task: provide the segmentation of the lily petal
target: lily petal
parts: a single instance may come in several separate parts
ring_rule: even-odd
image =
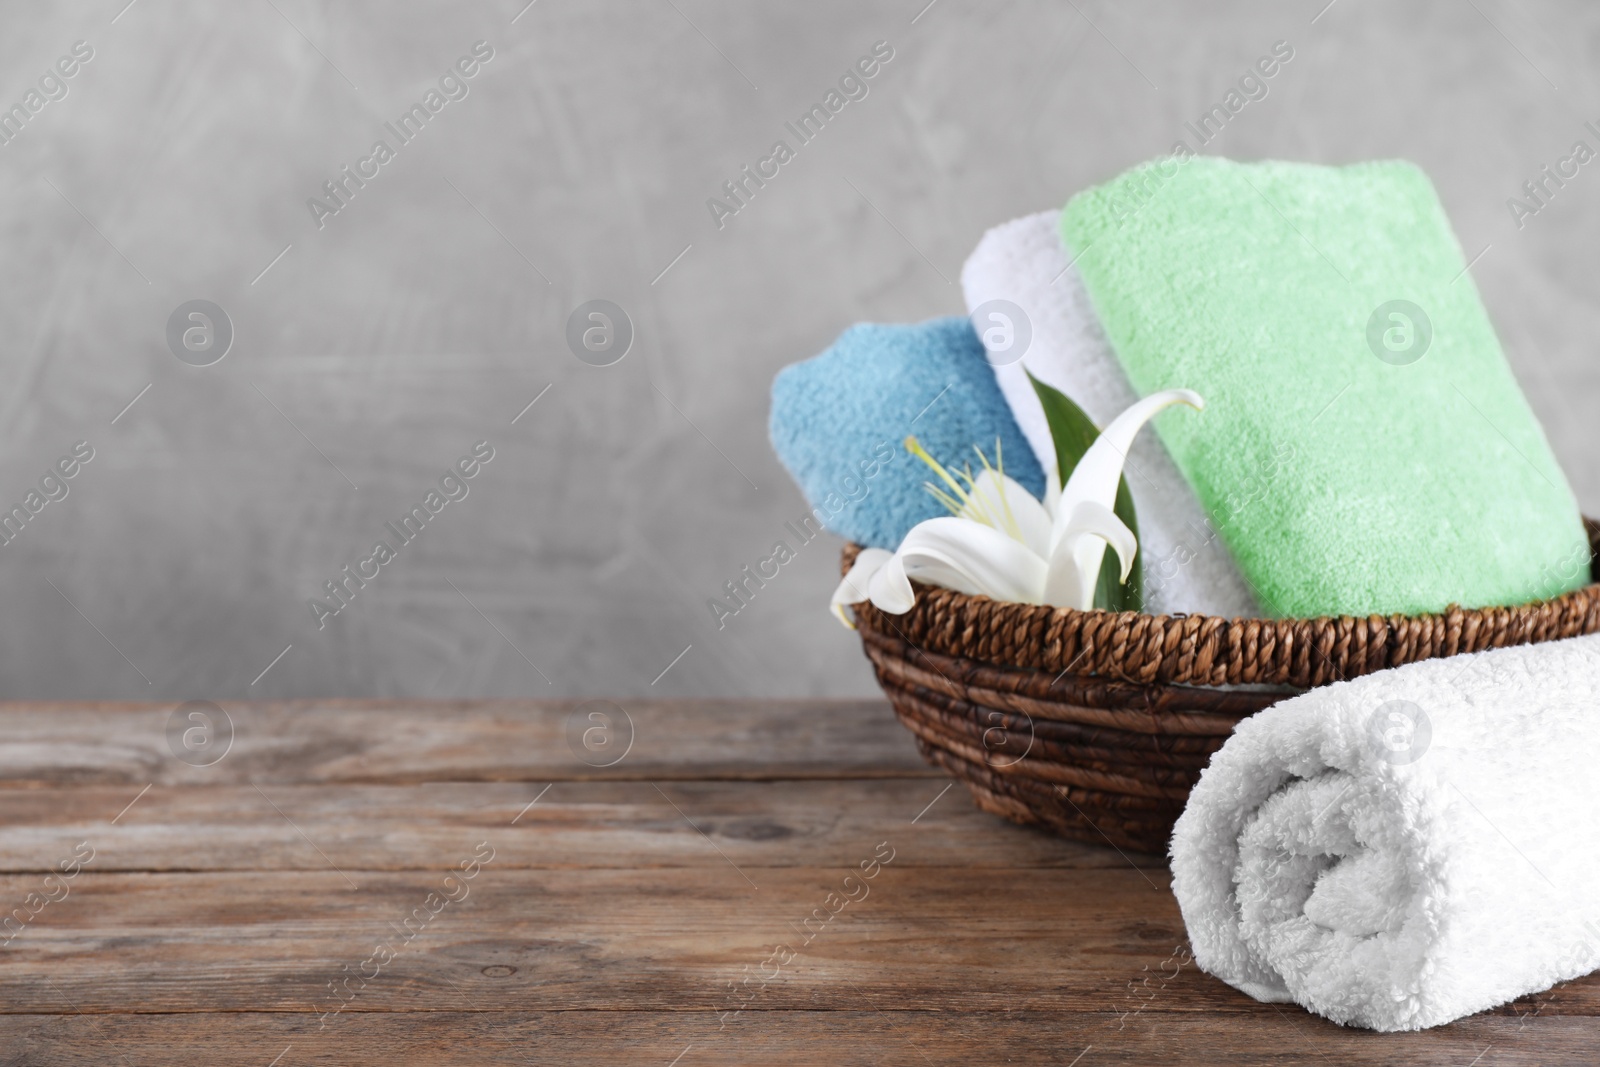
[[[1092,501],[1084,501],[1075,508],[1050,563],[1045,584],[1043,603],[1086,610],[1092,607],[1101,558],[1108,544],[1118,555],[1122,581],[1127,581],[1137,550],[1137,541],[1132,531],[1108,506]],[[1093,548],[1092,567],[1087,565],[1088,550]]]
[[[899,615],[910,611],[915,602],[915,593],[906,574],[903,558],[897,553],[875,573],[869,583],[870,599],[875,606],[888,614]]]
[[[1055,511],[1050,558],[1053,564],[1062,549],[1063,538],[1080,504],[1091,501],[1108,509],[1114,507],[1118,485],[1127,453],[1140,429],[1158,412],[1176,404],[1186,404],[1198,410],[1204,410],[1205,402],[1199,394],[1187,389],[1171,389],[1153,394],[1131,405],[1102,430],[1075,467],[1062,490],[1060,501]],[[1079,581],[1092,585],[1098,572],[1105,545],[1097,540],[1084,543],[1078,557],[1083,574]]]
[[[994,469],[985,469],[976,477],[971,495],[979,508],[963,507],[960,517],[983,521],[979,515],[985,515],[999,523],[1002,531],[1025,545],[1042,559],[1047,557],[1052,537],[1053,527],[1051,516],[1037,499],[1015,480]]]
[[[846,605],[852,605],[868,599],[869,584],[872,578],[894,554],[884,549],[868,547],[861,550],[850,569],[840,582],[831,598],[830,608],[843,625],[851,629],[857,628],[842,609]]]
[[[896,553],[874,576],[869,586],[873,604],[889,614],[902,614],[911,609],[915,599],[909,580],[915,579],[963,593],[1022,603],[1039,603],[1049,568],[1043,559],[1020,542],[991,527],[962,518],[942,517],[924,521],[909,531]]]

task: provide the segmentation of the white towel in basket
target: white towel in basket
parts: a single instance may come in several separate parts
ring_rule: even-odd
[[[1059,212],[1052,210],[1016,219],[988,231],[963,266],[962,283],[966,302],[1008,405],[1044,469],[1053,470],[1054,449],[1041,406],[1027,373],[1068,395],[1101,427],[1138,400],[1102,329],[1077,269],[1069,264],[1058,231]],[[1152,613],[1203,613],[1226,617],[1259,615],[1257,603],[1223,543],[1220,529],[1209,521],[1198,500],[1154,434],[1141,434],[1130,450],[1124,470],[1138,518],[1145,591],[1145,610]],[[1025,321],[1013,321],[1017,316],[993,301],[1005,301],[1021,309]]]

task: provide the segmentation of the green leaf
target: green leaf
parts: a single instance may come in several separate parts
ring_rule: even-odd
[[[1063,393],[1033,377],[1030,372],[1026,372],[1042,404],[1056,453],[1061,486],[1065,485],[1072,471],[1099,434],[1099,429],[1081,408]]]
[[[1063,393],[1029,375],[1029,379],[1041,402],[1055,449],[1062,487],[1100,431],[1082,409]],[[1112,611],[1142,611],[1142,552],[1136,556],[1126,584],[1119,581],[1120,569],[1114,553],[1108,551],[1103,559],[1094,599],[1094,607]],[[1132,498],[1125,477],[1120,479],[1113,511],[1138,538],[1139,531]]]

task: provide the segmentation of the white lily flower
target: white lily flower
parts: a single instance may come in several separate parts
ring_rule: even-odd
[[[849,627],[843,606],[868,600],[888,614],[904,614],[915,604],[911,579],[997,600],[1090,609],[1106,547],[1116,551],[1125,582],[1137,551],[1136,537],[1113,509],[1126,454],[1137,432],[1158,412],[1179,402],[1203,411],[1204,399],[1189,389],[1158,392],[1130,406],[1098,435],[1074,468],[1064,488],[1052,464],[1043,503],[979,454],[985,468],[975,477],[958,471],[965,485],[927,454],[913,436],[906,439],[906,448],[929,465],[951,491],[929,486],[954,514],[924,521],[909,531],[894,554],[878,548],[864,548],[832,596],[832,611]]]

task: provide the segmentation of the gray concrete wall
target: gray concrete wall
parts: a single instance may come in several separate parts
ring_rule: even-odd
[[[1600,162],[1589,166],[1519,230],[1505,200],[1569,149],[1599,112],[1600,9],[1575,2],[1289,3],[805,2],[502,0],[475,3],[97,2],[5,5],[0,40],[0,105],[16,103],[81,39],[94,54],[0,153],[0,499],[16,502],[78,440],[95,456],[0,554],[0,697],[161,698],[327,695],[855,695],[874,691],[855,639],[826,616],[837,545],[813,543],[719,633],[704,603],[804,508],[765,442],[770,378],[859,319],[902,321],[961,311],[958,267],[983,230],[1159,154],[1278,38],[1292,42],[1296,57],[1207,149],[1224,155],[1336,162],[1402,155],[1432,174],[1469,255],[1489,246],[1473,270],[1517,371],[1587,509],[1600,511],[1596,242],[1600,235]],[[880,39],[895,51],[870,88],[719,231],[704,203]],[[307,604],[480,439],[495,458],[322,630]],[[318,226],[306,204],[481,39],[494,56],[344,208]],[[623,306],[637,333],[625,359],[604,368],[580,362],[563,339],[569,312],[594,297]],[[168,350],[167,318],[195,298],[224,308],[235,336],[221,361],[193,367]]]

